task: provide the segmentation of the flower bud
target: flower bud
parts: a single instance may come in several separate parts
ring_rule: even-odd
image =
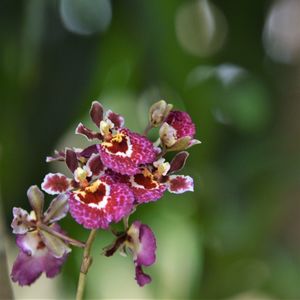
[[[168,148],[172,147],[176,142],[176,131],[173,127],[166,123],[164,123],[161,127],[159,131],[159,135],[163,146],[165,146]]]
[[[153,127],[157,127],[162,124],[162,123],[170,112],[172,110],[173,106],[172,104],[167,104],[164,100],[160,100],[152,105],[149,110],[149,122]]]

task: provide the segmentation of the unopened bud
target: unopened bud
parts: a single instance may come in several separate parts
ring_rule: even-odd
[[[162,124],[162,123],[170,112],[172,110],[173,106],[172,104],[167,104],[166,101],[162,100],[160,100],[152,105],[149,110],[149,120],[150,124],[154,127],[157,127]]]
[[[166,123],[164,123],[161,127],[159,131],[160,141],[161,139],[162,144],[168,148],[172,147],[176,142],[176,129]]]

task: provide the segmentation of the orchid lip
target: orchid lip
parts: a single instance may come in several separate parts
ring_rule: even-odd
[[[84,189],[85,190],[81,190],[75,191],[73,192],[76,199],[77,200],[84,204],[87,204],[89,207],[101,209],[105,207],[107,205],[109,196],[110,194],[110,186],[106,183],[99,180],[97,180],[92,184]],[[98,191],[100,186],[104,187],[105,191],[105,194],[103,195],[101,200],[100,198],[98,203],[91,202],[93,203],[87,203],[81,198],[86,198],[89,194],[93,194],[93,195]],[[95,187],[93,187],[97,189],[93,190],[92,188],[94,184]],[[87,189],[91,189],[91,190],[90,191]]]
[[[133,151],[132,146],[132,145],[128,136],[123,133],[118,133],[114,135],[113,136],[110,140],[110,141],[103,142],[102,141],[101,146],[104,147],[107,152],[113,155],[117,155],[123,157],[131,157]],[[127,149],[125,152],[120,150],[119,150],[115,152],[110,150],[110,148],[114,148],[114,143],[118,143],[116,145],[121,144],[124,140],[126,141],[126,145]],[[120,139],[121,137],[121,141]]]

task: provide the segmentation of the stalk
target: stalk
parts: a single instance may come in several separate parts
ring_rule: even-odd
[[[97,231],[98,230],[95,229],[91,230],[87,241],[85,245],[82,261],[80,271],[77,289],[76,300],[82,300],[84,292],[86,280],[86,276],[92,262],[92,258],[90,254],[92,245],[96,236]]]

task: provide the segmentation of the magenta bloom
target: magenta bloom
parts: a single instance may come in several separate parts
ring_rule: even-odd
[[[66,192],[69,199],[70,213],[74,219],[88,229],[102,228],[106,230],[111,222],[119,222],[122,218],[130,213],[133,207],[134,197],[128,186],[122,183],[115,183],[110,176],[104,175],[107,168],[103,163],[100,157],[97,149],[92,148],[81,151],[79,155],[73,150],[66,151],[65,159],[70,171],[73,172],[74,179],[69,178],[64,175],[59,173],[46,175],[42,184],[42,188],[47,192],[51,194]],[[83,154],[88,153],[89,158],[84,159]]]
[[[48,249],[41,237],[37,231],[33,231],[21,235],[17,235],[16,243],[20,250],[12,269],[11,276],[12,280],[22,286],[25,285],[30,285],[38,279],[43,272],[44,272],[49,279],[57,275],[60,271],[60,270],[68,255],[66,251],[63,256],[57,257]],[[62,231],[59,226],[55,223],[55,230],[59,232],[63,232]]]
[[[138,170],[139,165],[153,162],[157,154],[152,142],[142,135],[132,132],[124,127],[124,118],[121,116],[111,111],[107,111],[103,116],[103,109],[100,103],[94,101],[91,108],[90,113],[92,120],[98,128],[98,132],[90,130],[81,123],[76,127],[76,133],[83,135],[90,141],[96,139],[100,141],[97,147],[102,161],[106,167],[111,169],[117,173],[131,175],[135,174]]]
[[[104,164],[109,168],[118,173],[123,174],[132,175],[138,172],[139,169],[139,165],[154,162],[156,155],[156,149],[154,149],[153,145],[147,138],[140,135],[132,132],[127,129],[122,129],[116,133],[109,139],[107,141],[97,145],[101,158]]]
[[[161,159],[151,164],[144,166],[137,174],[130,176],[124,176],[116,175],[114,176],[115,180],[125,183],[131,188],[137,203],[144,203],[160,199],[164,194],[167,189],[170,193],[180,194],[189,191],[193,191],[194,189],[193,179],[189,176],[179,175],[172,175],[175,171],[179,171],[183,166],[188,155],[187,152],[180,152],[173,160],[170,164]]]
[[[126,243],[126,247],[129,248],[132,253],[135,266],[136,277],[135,278],[140,286],[143,286],[151,282],[151,277],[143,272],[142,267],[147,266],[154,264],[156,257],[156,240],[154,234],[151,229],[147,225],[143,224],[139,221],[134,221],[130,227],[127,232],[128,237]]]
[[[134,197],[130,189],[124,184],[120,183],[116,183],[108,176],[103,176],[85,187],[82,187],[69,193],[69,200],[70,212],[73,218],[80,224],[89,229],[100,228],[107,229],[111,222],[119,222],[124,217],[130,213],[133,207]]]
[[[187,112],[177,111],[171,111],[167,117],[165,121],[167,123],[173,127],[176,131],[176,135],[177,139],[187,136],[193,138],[195,134],[196,130],[195,125]]]

